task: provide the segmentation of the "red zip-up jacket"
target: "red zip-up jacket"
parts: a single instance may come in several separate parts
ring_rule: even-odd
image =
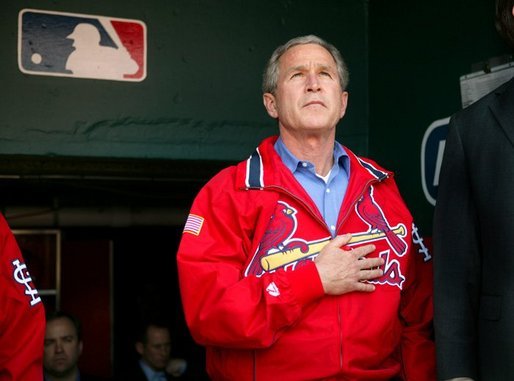
[[[37,381],[43,379],[42,365],[43,357],[43,346],[45,331],[45,317],[43,304],[36,288],[33,283],[14,237],[4,218],[0,214],[0,381]]]
[[[385,259],[384,276],[372,281],[377,289],[371,293],[352,292],[339,296],[326,296],[313,260],[331,237],[329,230],[313,201],[282,162],[274,148],[275,136],[263,141],[248,160],[220,172],[197,195],[185,226],[177,257],[181,292],[186,320],[195,340],[207,348],[207,372],[213,380],[262,380],[266,381],[335,380],[435,380],[434,344],[432,338],[432,267],[429,254],[419,236],[390,172],[384,171],[372,161],[359,158],[345,147],[350,159],[350,179],[337,224],[337,234],[352,233],[354,242],[349,247],[373,243],[377,250],[368,256],[381,256]]]

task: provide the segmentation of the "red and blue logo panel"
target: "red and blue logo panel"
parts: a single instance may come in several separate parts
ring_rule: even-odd
[[[143,21],[102,16],[68,13],[30,9],[24,9],[19,14],[18,49],[18,60],[19,68],[23,73],[35,75],[65,76],[71,77],[125,81],[141,81],[145,79],[147,71],[146,48],[146,26]]]

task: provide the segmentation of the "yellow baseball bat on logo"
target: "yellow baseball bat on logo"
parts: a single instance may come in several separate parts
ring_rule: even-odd
[[[293,262],[297,261],[315,254],[319,253],[322,249],[329,241],[329,239],[308,245],[308,249],[305,253],[299,248],[295,248],[293,249],[275,253],[265,256],[261,258],[261,266],[266,271],[271,271]],[[363,242],[376,240],[386,236],[384,232],[376,232],[374,233],[360,233],[352,235],[348,245],[361,243]],[[406,234],[404,225],[401,225],[391,231],[403,237]]]

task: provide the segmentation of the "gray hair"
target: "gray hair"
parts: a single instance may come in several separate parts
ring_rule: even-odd
[[[279,72],[279,61],[282,55],[289,49],[297,45],[314,44],[318,44],[327,50],[332,56],[336,64],[341,89],[344,91],[348,85],[349,77],[349,71],[339,51],[336,47],[322,39],[314,35],[308,35],[306,36],[296,37],[275,49],[265,69],[263,77],[262,89],[263,93],[274,93],[277,87]]]

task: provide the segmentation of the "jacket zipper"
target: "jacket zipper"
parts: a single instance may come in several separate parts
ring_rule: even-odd
[[[326,227],[332,237],[332,234],[325,221],[318,216],[315,212],[304,200],[282,187],[275,185],[270,185],[260,189],[276,189],[285,194],[291,197],[303,205],[315,219],[319,221],[322,225]],[[361,191],[358,195],[353,201],[350,206],[345,212],[345,214],[341,221],[338,225],[336,231],[337,232],[346,220],[350,214],[350,212],[354,207],[357,202],[362,196],[367,189],[371,184],[379,182],[380,181],[376,179],[372,179],[365,183]],[[337,306],[337,316],[339,327],[339,339],[340,343],[339,348],[339,353],[340,369],[344,368],[343,367],[343,341],[342,318],[342,312],[338,303]],[[256,380],[255,376],[254,372],[254,380]]]
[[[353,201],[350,206],[345,212],[345,214],[340,223],[338,224],[336,232],[337,232],[349,216],[351,210],[353,210],[356,204],[370,185],[380,181],[376,179],[367,181],[358,195]],[[340,347],[339,345],[340,353],[340,369],[344,368],[343,367],[343,340],[342,317],[342,312],[340,308],[340,304],[338,302],[337,306],[337,310],[339,326],[340,338]]]

